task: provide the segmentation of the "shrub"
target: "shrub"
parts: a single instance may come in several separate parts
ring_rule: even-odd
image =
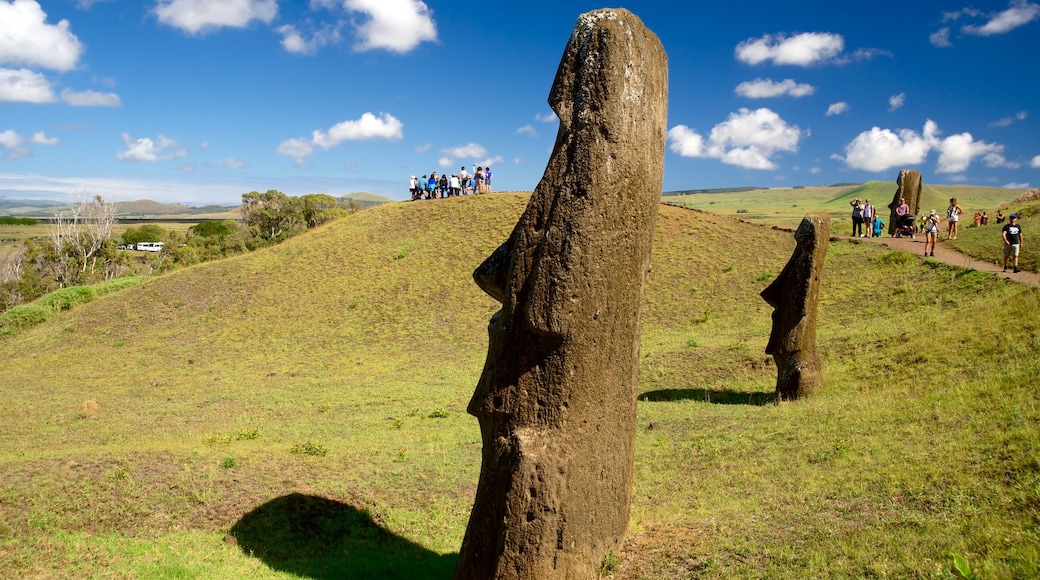
[[[295,455],[305,455],[319,457],[327,456],[328,449],[321,444],[308,441],[295,444],[290,448],[290,454]]]
[[[52,317],[55,313],[54,309],[46,306],[34,303],[16,306],[12,308],[0,315],[0,335],[12,333],[17,330],[30,327],[43,322]]]
[[[98,297],[106,295],[138,284],[150,278],[146,276],[127,276],[105,282],[94,287]]]
[[[72,286],[57,290],[46,295],[38,301],[43,304],[50,307],[56,311],[61,311],[68,310],[77,305],[94,301],[98,295],[96,289],[90,286]]]

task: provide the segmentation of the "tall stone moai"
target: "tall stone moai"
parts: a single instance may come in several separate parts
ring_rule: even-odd
[[[897,188],[892,201],[888,206],[890,209],[890,217],[888,227],[888,233],[893,236],[898,225],[896,209],[900,204],[900,199],[905,199],[911,215],[917,216],[919,212],[919,206],[922,187],[922,177],[920,171],[904,169],[899,172],[896,182]]]
[[[774,308],[772,331],[765,352],[772,355],[776,363],[778,372],[776,395],[781,400],[793,400],[810,396],[819,386],[822,379],[822,361],[816,349],[816,329],[821,277],[830,237],[830,217],[824,213],[810,213],[805,216],[795,232],[796,248],[781,274],[761,293],[762,298]]]
[[[571,35],[550,92],[549,103],[561,120],[557,140],[543,177],[509,238],[473,274],[479,287],[503,306],[490,320],[488,358],[467,411],[478,418],[483,441],[482,464],[475,500],[455,570],[455,579],[524,578],[595,578],[605,556],[617,548],[627,529],[632,488],[641,307],[661,189],[667,123],[667,58],[658,38],[625,9],[604,9],[580,15]]]

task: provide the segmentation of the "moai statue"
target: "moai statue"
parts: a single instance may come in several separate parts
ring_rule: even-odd
[[[903,169],[899,173],[896,180],[897,188],[892,201],[888,206],[891,211],[888,226],[888,233],[893,236],[899,225],[896,209],[900,204],[900,199],[905,199],[909,207],[909,214],[915,216],[919,214],[919,205],[922,186],[922,177],[919,171]]]
[[[791,258],[781,273],[760,295],[774,310],[772,331],[765,352],[772,355],[776,363],[778,373],[775,395],[782,400],[793,400],[810,396],[820,385],[822,378],[822,362],[816,350],[816,326],[820,289],[820,281],[830,237],[830,217],[824,213],[810,213],[805,216],[795,232],[796,247]]]
[[[557,140],[543,177],[507,241],[473,272],[477,286],[503,305],[491,319],[486,363],[467,411],[479,419],[483,442],[481,470],[473,507],[453,576],[459,580],[506,578],[530,579],[595,578],[604,558],[618,546],[627,529],[633,474],[640,316],[661,187],[667,124],[667,58],[658,38],[625,9],[606,9],[581,14],[571,35],[550,92],[549,103],[561,120]]]

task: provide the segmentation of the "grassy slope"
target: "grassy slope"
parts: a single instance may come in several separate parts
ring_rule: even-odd
[[[528,199],[525,195],[500,194],[413,204],[392,204],[356,214],[261,252],[184,270],[109,296],[0,343],[0,569],[17,576],[73,575],[242,577],[267,575],[416,577],[448,575],[465,526],[479,468],[480,430],[464,409],[484,361],[487,319],[498,307],[472,284],[469,272],[505,238]],[[757,296],[790,257],[791,234],[715,214],[661,207],[645,310],[632,533],[622,555],[618,577],[943,576],[953,550],[988,577],[1036,575],[1040,561],[1040,397],[1032,384],[1040,373],[1038,292],[868,244],[832,243],[828,256],[818,338],[826,364],[825,387],[816,399],[795,404],[765,405],[776,378],[763,353],[772,310]],[[98,417],[84,419],[79,405],[89,398],[101,405]],[[238,547],[220,542],[228,529],[237,537]],[[328,450],[324,456],[291,453],[294,449]]]
[[[749,192],[666,197],[664,201],[724,214],[759,223],[789,227],[796,227],[806,212],[823,211],[829,213],[834,221],[834,231],[843,235],[851,233],[851,209],[849,204],[855,197],[868,198],[879,208],[880,215],[887,221],[888,207],[896,190],[895,181],[874,181],[855,186],[789,188],[771,188]],[[943,214],[950,197],[957,197],[969,216],[977,210],[987,209],[993,215],[996,207],[1015,198],[1021,191],[993,187],[950,185],[934,185],[925,183],[922,189],[920,210],[925,213],[932,208]],[[737,209],[747,209],[747,213],[736,214]]]

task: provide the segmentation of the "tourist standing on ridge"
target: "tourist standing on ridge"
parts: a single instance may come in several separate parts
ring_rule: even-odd
[[[957,240],[959,216],[963,211],[956,198],[950,198],[950,204],[947,209],[948,229],[948,235],[947,240]]]
[[[1004,243],[1003,250],[1003,271],[1006,272],[1009,260],[1013,255],[1013,272],[1016,273],[1020,272],[1019,265],[1019,256],[1023,238],[1023,234],[1017,220],[1017,214],[1011,214],[1008,219],[1008,223],[1002,228],[1002,235]]]
[[[492,175],[491,169],[489,166],[485,168],[484,177],[485,189],[485,193],[492,193],[492,183],[491,185]]]

